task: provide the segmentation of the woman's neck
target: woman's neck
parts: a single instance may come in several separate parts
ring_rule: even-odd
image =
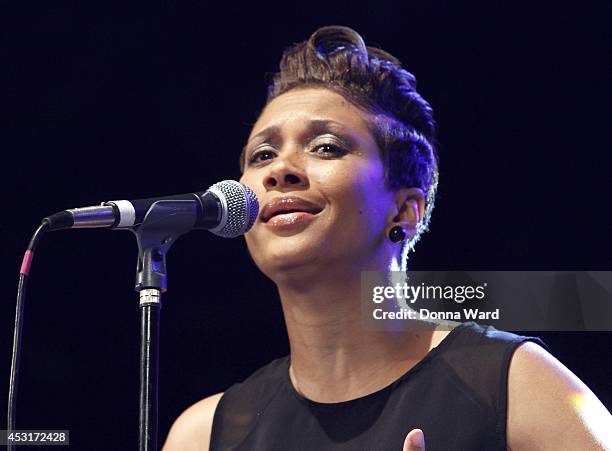
[[[386,332],[370,330],[363,326],[361,316],[361,275],[359,271],[349,276],[344,275],[341,279],[332,275],[323,279],[319,278],[316,283],[278,285],[291,348],[291,376],[294,387],[309,399],[320,402],[339,402],[360,397],[379,390],[393,382],[418,362],[449,333],[443,331],[401,332]]]

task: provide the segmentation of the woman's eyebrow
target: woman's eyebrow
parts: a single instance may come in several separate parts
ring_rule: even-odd
[[[349,134],[344,125],[338,122],[331,120],[310,120],[308,127],[308,132],[310,136],[315,135],[322,134],[330,132],[335,133],[341,133],[345,136]],[[280,127],[276,125],[267,127],[251,137],[245,147],[248,147],[251,142],[259,138],[266,140],[272,139],[277,141],[281,133]]]
[[[254,140],[259,138],[263,138],[263,140],[272,139],[277,139],[280,135],[280,127],[274,125],[265,128],[250,138],[247,143],[246,148]]]
[[[355,140],[346,126],[338,122],[331,120],[311,120],[310,122],[309,133],[310,137],[315,137],[326,133],[330,133],[336,135],[344,141],[346,145],[355,146]]]
[[[310,120],[310,128],[313,130],[338,130],[336,129],[344,130],[346,127],[342,124],[336,121],[330,120]]]

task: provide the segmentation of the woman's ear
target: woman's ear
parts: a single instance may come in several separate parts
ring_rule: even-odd
[[[395,215],[392,219],[390,226],[402,226],[409,240],[415,235],[423,219],[425,208],[425,196],[422,189],[413,187],[411,188],[401,188],[396,191],[394,198],[396,205]]]

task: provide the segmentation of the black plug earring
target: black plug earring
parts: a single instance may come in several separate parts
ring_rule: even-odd
[[[389,234],[389,238],[393,243],[397,243],[404,240],[406,238],[406,234],[401,226],[395,226],[390,229]]]

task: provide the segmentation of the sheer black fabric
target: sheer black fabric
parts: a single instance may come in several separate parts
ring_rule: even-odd
[[[289,356],[275,360],[258,370],[243,382],[230,387],[221,398],[214,416],[210,450],[214,451],[245,450],[265,451],[382,450],[401,451],[405,437],[410,430],[418,427],[424,431],[427,451],[471,450],[506,451],[507,383],[509,363],[513,352],[524,341],[533,341],[546,347],[538,338],[522,336],[467,322],[456,327],[413,368],[384,389],[363,397],[339,403],[319,403],[304,398],[293,387],[288,372],[290,361]]]

